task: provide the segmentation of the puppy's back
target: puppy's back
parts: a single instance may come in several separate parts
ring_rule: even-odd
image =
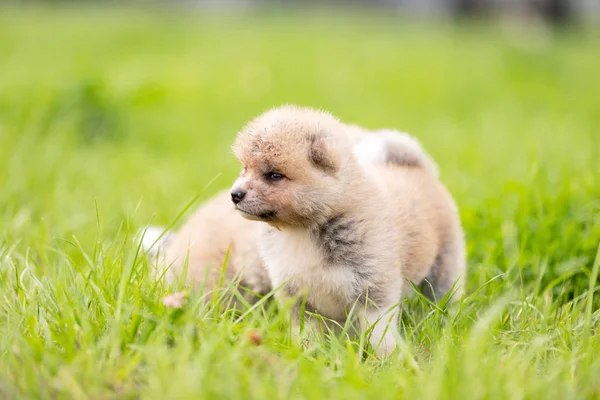
[[[425,281],[424,293],[433,299],[440,299],[457,283],[457,293],[461,294],[466,267],[464,238],[457,207],[452,197],[438,178],[437,167],[416,139],[407,134],[392,130],[378,130],[364,136],[355,147],[354,152],[355,156],[386,194],[387,201],[392,214],[391,223],[398,225],[400,233],[397,244],[397,251],[401,251],[405,256],[403,271],[406,278],[416,284]]]
[[[458,210],[452,197],[441,182],[427,168],[388,164],[373,166],[378,177],[385,182],[386,199],[391,211],[391,222],[396,225],[401,233],[398,239],[398,247],[406,256],[403,272],[406,278],[416,284],[426,281],[424,292],[432,298],[440,299],[453,286],[456,279],[461,289],[465,270],[465,257],[464,240]]]
[[[359,162],[366,164],[390,164],[400,166],[422,168],[437,177],[437,166],[424,150],[418,140],[406,133],[388,129],[372,131],[359,138],[358,142],[355,146],[354,153]]]

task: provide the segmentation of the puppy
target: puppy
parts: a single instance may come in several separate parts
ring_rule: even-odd
[[[436,167],[413,138],[393,131],[379,131],[366,135],[356,145],[355,127],[346,126],[328,113],[305,108],[286,106],[268,111],[252,121],[239,133],[233,149],[243,168],[231,191],[231,199],[239,213],[247,219],[262,222],[258,248],[274,288],[286,284],[279,297],[305,295],[305,310],[311,311],[343,324],[353,306],[359,310],[360,330],[371,329],[370,343],[380,356],[387,356],[395,347],[395,336],[387,324],[397,327],[400,300],[410,287],[408,281],[418,285],[426,281],[426,295],[439,300],[455,285],[460,296],[465,269],[464,240],[455,202],[437,178]],[[295,307],[295,321],[298,322],[302,305],[299,300]]]
[[[152,253],[158,256],[159,265],[165,268],[164,275],[167,282],[171,283],[186,270],[187,282],[198,288],[203,288],[208,296],[218,285],[224,269],[226,281],[237,282],[242,289],[242,294],[250,303],[258,299],[257,295],[264,295],[271,290],[270,280],[260,259],[257,248],[258,224],[240,217],[231,204],[229,190],[219,193],[202,205],[185,223],[178,232],[164,236]],[[143,247],[149,248],[151,244],[157,241],[161,231],[156,228],[146,231]]]
[[[161,268],[156,271],[158,276],[166,278],[167,283],[172,283],[186,269],[186,281],[197,287],[205,287],[208,294],[219,283],[228,250],[229,254],[224,277],[231,281],[237,280],[242,287],[246,289],[246,299],[252,301],[258,298],[252,294],[266,295],[271,289],[270,280],[258,254],[257,240],[259,224],[240,217],[231,203],[229,191],[224,191],[219,193],[200,207],[184,224],[177,233],[164,232],[164,227],[152,226],[148,227],[139,235],[146,254],[154,259]],[[358,126],[348,126],[347,137],[355,143],[365,137],[369,132]]]

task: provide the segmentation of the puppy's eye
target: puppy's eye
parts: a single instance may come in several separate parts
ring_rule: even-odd
[[[285,176],[282,174],[275,172],[269,172],[264,175],[266,180],[273,182],[282,180]]]

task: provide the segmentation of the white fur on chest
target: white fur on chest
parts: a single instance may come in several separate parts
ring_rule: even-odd
[[[259,248],[274,287],[278,287],[284,283],[288,283],[290,288],[308,291],[307,301],[319,314],[332,319],[341,320],[345,319],[345,309],[351,307],[354,301],[353,296],[353,290],[354,276],[351,270],[341,265],[330,265],[324,264],[318,244],[309,232],[305,230],[286,231],[267,232],[262,235]]]

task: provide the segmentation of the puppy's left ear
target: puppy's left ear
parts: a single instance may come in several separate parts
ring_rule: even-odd
[[[327,173],[335,173],[339,168],[340,163],[339,156],[333,152],[325,137],[321,136],[312,136],[310,140],[309,157],[313,164]]]

